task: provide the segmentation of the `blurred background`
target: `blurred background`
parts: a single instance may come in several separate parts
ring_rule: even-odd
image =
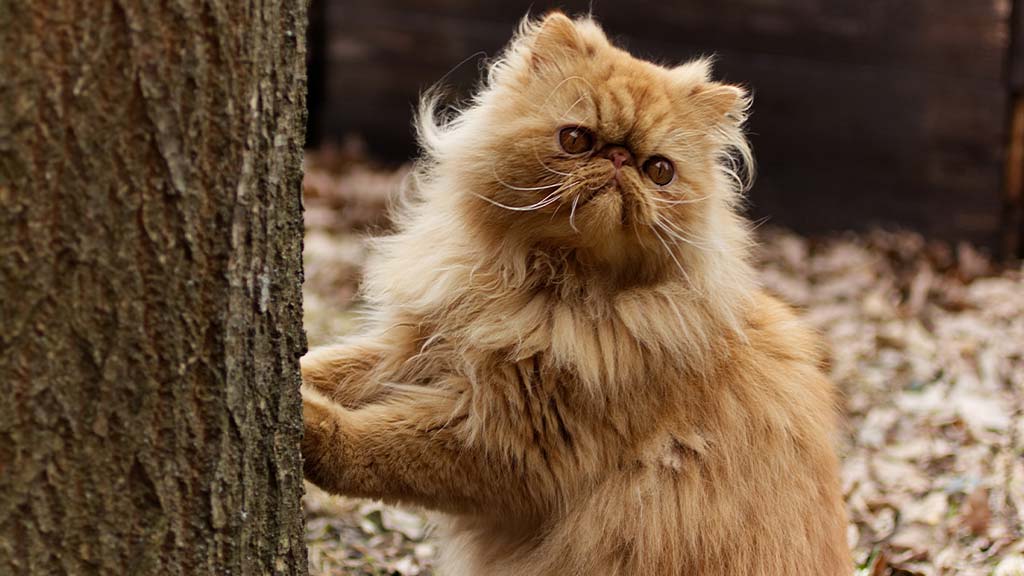
[[[639,56],[673,65],[700,55],[716,54],[718,78],[750,87],[755,99],[749,128],[759,174],[749,197],[749,216],[759,223],[758,265],[764,287],[795,306],[832,346],[830,372],[843,394],[846,425],[838,439],[857,574],[876,576],[1024,576],[1024,280],[1021,269],[1024,194],[1024,0],[741,0],[528,2],[508,0],[312,0],[310,11],[308,150],[306,161],[305,324],[311,347],[333,341],[358,327],[359,289],[368,236],[389,231],[389,206],[416,151],[410,119],[420,91],[443,78],[457,97],[470,94],[489,58],[497,56],[527,11],[537,16],[555,7],[574,15],[591,11],[615,42]],[[307,537],[313,574],[431,574],[437,551],[429,517],[423,512],[328,496],[307,485]]]

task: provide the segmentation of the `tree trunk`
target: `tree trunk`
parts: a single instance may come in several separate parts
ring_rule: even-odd
[[[168,575],[306,573],[299,443],[301,432],[298,359],[306,346],[301,326],[301,149],[304,127],[304,0],[110,0],[0,0],[0,574]]]

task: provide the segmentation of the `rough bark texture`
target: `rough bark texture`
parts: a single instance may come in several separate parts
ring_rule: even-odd
[[[298,359],[305,346],[301,325],[301,224],[300,181],[304,115],[304,0],[108,0],[0,0],[0,574],[304,574]]]

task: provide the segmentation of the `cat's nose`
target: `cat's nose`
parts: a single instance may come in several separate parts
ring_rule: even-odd
[[[602,151],[602,155],[613,163],[616,169],[620,169],[624,165],[634,166],[633,157],[629,150],[622,146],[613,145],[605,147]]]

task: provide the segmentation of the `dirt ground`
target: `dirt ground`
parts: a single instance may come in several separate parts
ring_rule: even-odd
[[[843,463],[843,480],[850,520],[848,534],[859,574],[874,576],[1024,576],[1024,274],[1021,269],[996,266],[969,245],[952,246],[927,241],[910,232],[876,232],[808,238],[768,227],[760,229],[759,265],[764,286],[798,308],[826,337],[832,348],[831,373],[844,395],[846,424],[838,441]],[[364,160],[357,145],[309,156],[304,191],[307,228],[305,250],[305,323],[311,347],[329,342],[358,326],[358,289],[367,235],[387,231],[387,211],[406,169],[379,168]],[[306,484],[307,537],[311,573],[321,575],[429,575],[437,550],[426,513],[330,496]]]

